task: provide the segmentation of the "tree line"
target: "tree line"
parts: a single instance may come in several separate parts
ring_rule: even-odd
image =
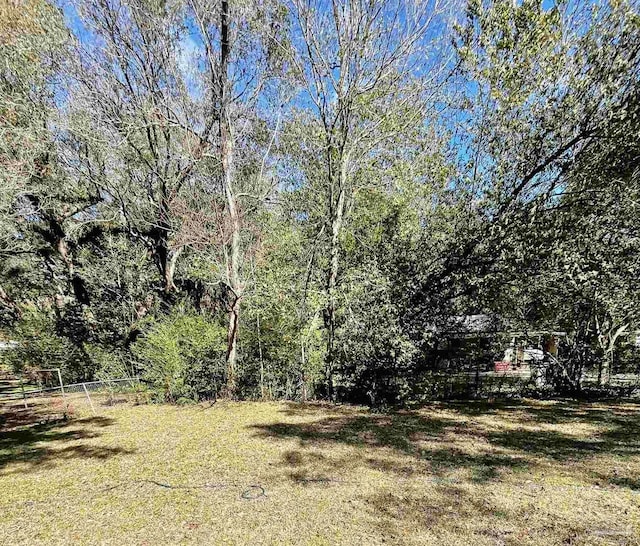
[[[177,401],[216,397],[325,398],[380,403],[402,403],[423,399],[435,372],[443,371],[442,346],[450,318],[480,314],[499,317],[505,331],[563,331],[562,350],[547,374],[552,391],[579,392],[586,372],[598,371],[600,381],[614,371],[637,372],[633,346],[640,312],[639,118],[640,12],[634,1],[381,0],[13,0],[0,7],[0,327],[20,348],[2,355],[15,369],[60,367],[67,380],[140,375],[166,400]],[[472,357],[455,365],[446,361],[446,373],[468,369]]]

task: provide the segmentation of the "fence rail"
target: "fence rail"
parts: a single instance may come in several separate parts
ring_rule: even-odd
[[[54,395],[58,393],[62,394],[71,393],[82,393],[88,391],[108,390],[113,388],[132,387],[140,384],[139,376],[127,378],[110,379],[99,381],[92,381],[54,386],[50,387],[38,387],[28,383],[24,383],[16,386],[16,392],[8,393],[0,393],[0,401],[22,400],[28,398],[43,396],[49,394]]]

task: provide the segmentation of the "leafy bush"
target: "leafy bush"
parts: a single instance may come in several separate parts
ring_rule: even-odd
[[[16,373],[22,373],[27,369],[34,370],[60,368],[65,383],[75,382],[91,375],[92,371],[92,366],[82,346],[73,343],[69,338],[59,335],[58,328],[58,320],[53,312],[31,306],[24,310],[21,319],[12,330],[11,337],[18,342],[17,348],[3,353],[3,359]]]
[[[241,331],[242,355],[238,376],[238,391],[241,398],[254,399],[264,398],[271,399],[292,399],[301,400],[311,398],[315,395],[315,387],[321,380],[322,359],[324,346],[319,327],[319,320],[302,321],[284,305],[281,310],[274,306],[263,310],[260,322],[260,331],[255,325],[255,313],[261,310],[247,306],[244,327]]]
[[[372,266],[367,274],[366,282],[351,282],[344,292],[345,298],[350,303],[349,312],[340,317],[337,338],[339,362],[335,370],[335,384],[337,397],[343,400],[369,404],[374,407],[382,407],[406,402],[411,393],[419,353],[411,339],[403,331],[397,306],[393,302],[390,280],[386,279]]]
[[[122,378],[133,377],[137,375],[136,371],[132,365],[130,352],[122,347],[106,347],[96,344],[86,344],[85,350],[95,364],[96,368],[95,377],[96,380],[104,381],[110,379],[118,379]]]
[[[224,327],[200,315],[176,313],[157,323],[141,338],[133,345],[132,350],[142,372],[142,378],[153,386],[163,401],[183,403],[187,400],[197,400],[216,397],[218,391],[224,383],[226,336]]]

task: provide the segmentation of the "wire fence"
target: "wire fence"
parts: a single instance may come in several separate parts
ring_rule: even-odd
[[[53,414],[67,416],[74,414],[85,414],[89,413],[96,415],[103,408],[124,402],[146,403],[149,395],[138,377],[128,377],[53,386],[43,386],[26,382],[21,379],[14,379],[11,383],[10,388],[0,394],[0,401],[12,406],[34,411],[47,416]]]
[[[421,393],[425,400],[440,399],[507,398],[536,395],[550,393],[550,388],[540,374],[533,373],[529,368],[524,370],[501,372],[490,371],[448,372],[435,372],[421,378],[417,385],[417,392]],[[585,374],[580,382],[583,389],[595,395],[608,396],[636,397],[640,395],[640,374],[613,374],[607,378],[606,382],[601,380],[597,374]]]
[[[7,394],[0,393],[0,400],[12,400],[43,395],[68,394],[89,391],[113,390],[131,388],[136,387],[140,385],[140,379],[136,377],[131,378],[109,379],[98,381],[93,381],[47,387],[41,387],[25,382],[18,393],[16,389],[20,386],[14,388],[14,391]]]

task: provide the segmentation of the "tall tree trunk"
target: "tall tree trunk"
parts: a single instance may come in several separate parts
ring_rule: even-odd
[[[340,238],[343,222],[345,203],[346,163],[343,159],[339,182],[338,195],[334,208],[332,206],[331,223],[330,263],[327,281],[327,307],[325,313],[325,326],[327,330],[327,351],[325,359],[325,372],[327,395],[333,401],[335,397],[333,379],[336,357],[335,339],[336,335],[336,312],[337,308],[336,293],[339,270],[340,246]]]
[[[74,263],[70,248],[65,235],[61,235],[57,242],[56,248],[67,269],[67,274],[75,300],[82,305],[87,305],[90,303],[89,294],[84,279],[76,272]]]
[[[261,400],[266,400],[265,396],[264,369],[264,365],[262,348],[261,337],[260,325],[259,314],[256,319],[257,327],[257,337],[259,353],[260,369],[260,382],[261,396]]]
[[[234,397],[237,389],[237,353],[238,333],[240,313],[240,300],[236,298],[229,311],[227,339],[226,371],[227,375],[227,383],[226,388],[228,396]]]
[[[306,365],[306,361],[304,341],[304,337],[302,337],[301,342],[301,366],[302,372],[301,377],[302,387],[301,398],[302,402],[307,402],[307,386]]]
[[[227,392],[232,398],[236,393],[237,355],[238,332],[241,302],[244,288],[240,276],[241,232],[241,220],[233,184],[234,176],[234,146],[229,107],[232,91],[229,87],[228,70],[230,48],[229,33],[229,0],[222,0],[220,25],[221,31],[221,61],[219,82],[220,102],[220,115],[219,128],[223,191],[225,197],[231,233],[228,260],[228,280],[232,298],[229,310],[226,365],[227,371]]]
[[[182,251],[182,247],[179,247],[174,250],[169,251],[168,257],[166,265],[164,278],[165,282],[165,292],[171,292],[176,291],[175,278],[175,272],[178,258]]]

